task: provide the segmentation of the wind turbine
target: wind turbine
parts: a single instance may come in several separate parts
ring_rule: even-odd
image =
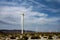
[[[25,33],[24,32],[24,14],[25,13],[21,14],[21,29],[22,27],[21,34]]]
[[[24,32],[24,13],[28,12],[26,11],[28,10],[23,10],[19,11],[21,12],[20,16],[21,14],[21,29],[22,27],[21,34],[25,33]]]

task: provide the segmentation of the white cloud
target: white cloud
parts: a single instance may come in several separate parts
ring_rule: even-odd
[[[30,1],[32,1],[30,2],[30,3],[29,3],[26,2],[27,0],[26,0],[23,2],[19,4],[18,1],[23,1],[21,0],[16,1],[18,0],[12,0],[12,2],[8,2],[4,1],[0,2],[0,4],[8,5],[17,6],[26,6],[24,5],[29,6],[29,5],[32,6],[30,4],[31,4],[31,3],[32,2],[33,5],[33,3],[38,5],[36,7],[37,8],[39,8],[41,10],[45,10],[53,12],[53,13],[60,12],[59,9],[60,11],[60,9],[49,8],[48,6],[35,1],[36,0],[28,0]],[[51,0],[47,0],[45,1],[50,1],[48,2],[53,1]],[[59,0],[53,0],[54,1],[58,1],[59,3]],[[34,5],[33,6],[35,7]]]
[[[0,2],[1,5],[18,5],[17,2],[9,2],[4,1]]]
[[[53,18],[47,18],[49,15],[44,13],[41,13],[36,11],[32,11],[32,9],[33,7],[25,8],[26,7],[20,6],[20,7],[1,7],[1,9],[0,9],[1,10],[0,13],[1,15],[0,15],[0,20],[2,20],[3,22],[6,22],[13,25],[20,25],[20,21],[21,19],[20,18],[20,14],[23,13],[22,11],[24,11],[24,14],[25,14],[25,20],[24,21],[25,21],[25,24],[24,24],[25,26],[24,26],[24,29],[26,29],[26,30],[33,30],[36,27],[38,26],[39,30],[41,29],[41,31],[47,31],[48,30],[48,31],[51,30],[56,31],[50,28],[49,28],[49,26],[56,26],[56,27],[60,25],[57,23],[58,20],[60,20],[60,18],[53,17]],[[9,27],[7,26],[8,24],[4,26],[7,26],[6,29],[8,29],[11,25]],[[15,29],[17,26],[14,28],[14,26],[12,26],[12,29]],[[39,16],[39,18],[36,17],[34,16]],[[16,29],[22,28],[19,26],[19,28]],[[48,25],[45,25],[45,24],[48,24]],[[44,30],[42,30],[43,28]],[[3,25],[0,25],[3,26]],[[2,9],[2,10],[1,9]],[[58,25],[57,25],[58,24]],[[48,26],[48,27],[47,27]],[[5,28],[5,27],[4,27]],[[3,28],[2,28],[3,29]],[[57,29],[56,29],[57,30]]]
[[[46,5],[40,3],[35,1],[36,0],[28,0],[38,5],[37,7],[46,7]]]
[[[31,5],[28,8],[22,5],[29,5],[28,3],[24,2],[18,7],[17,6],[10,6],[10,7],[9,6],[2,6],[0,7],[0,21],[3,21],[3,23],[6,22],[6,23],[12,24],[12,25],[16,25],[16,29],[18,25],[19,25],[20,28],[20,21],[21,21],[20,14],[23,13],[25,14],[24,18],[26,19],[24,21],[25,22],[26,31],[28,28],[30,31],[31,29],[34,30],[35,27],[38,27],[39,28],[39,30],[41,29],[43,31],[42,29],[44,29],[44,31],[46,31],[50,29],[49,27],[51,26],[51,27],[59,27],[60,26],[59,23],[57,21],[59,21],[60,20],[60,18],[54,17],[53,18],[48,18],[49,15],[45,13],[41,13],[37,11],[33,11],[33,8],[34,6],[32,6]],[[49,11],[55,12],[58,11],[58,9],[56,10],[57,9],[47,8],[48,7],[33,0],[28,0],[38,5],[38,7],[35,8],[37,8],[40,7],[41,8],[41,10],[49,10]],[[17,3],[14,3],[14,2],[10,3],[10,2],[7,2],[5,3],[5,2],[2,2],[0,4],[9,4],[9,5],[12,4],[12,5],[16,5]],[[5,26],[7,26],[6,28],[8,29],[7,27],[9,26],[10,27],[11,27],[11,25],[10,26],[8,24],[6,25],[6,24],[3,25],[3,24],[1,25],[1,22],[0,25],[1,25],[1,27],[3,28],[2,26],[4,26],[5,29]],[[12,27],[12,30],[15,26],[14,27]],[[45,24],[47,24],[46,26]],[[44,9],[44,8],[46,8]],[[20,29],[18,28],[18,29]],[[52,29],[52,30],[54,30]],[[7,25],[8,25],[8,26]],[[47,28],[46,28],[47,27]],[[0,28],[1,29],[1,28]],[[55,28],[56,29],[56,28]],[[57,29],[58,29],[58,28]]]
[[[26,23],[30,23],[28,22],[33,23],[38,23],[43,24],[55,22],[59,20],[59,18],[47,18],[48,14],[36,12],[34,11],[32,11],[32,7],[26,8],[22,6],[20,7],[1,7],[2,9],[0,12],[1,16],[0,14],[0,19],[4,20],[8,20],[9,23],[9,20],[4,18],[11,16],[10,17],[12,18],[12,16],[15,20],[17,24],[18,21],[18,24],[20,20],[17,21],[17,18],[20,19],[20,14],[23,13],[25,14],[25,19]],[[39,16],[39,18],[33,17],[35,16]],[[11,21],[10,20],[10,22],[11,22]],[[13,22],[13,21],[12,20],[12,22]]]
[[[28,0],[36,4],[38,5],[34,8],[39,8],[39,10],[43,10],[41,11],[45,10],[49,11],[53,13],[55,13],[60,12],[59,9],[60,11],[60,9],[49,8],[49,6],[47,5],[45,5],[35,1],[36,0]],[[60,3],[60,0],[46,0],[44,1],[51,2],[55,2]]]

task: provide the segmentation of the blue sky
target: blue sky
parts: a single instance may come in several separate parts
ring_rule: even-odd
[[[21,29],[21,18],[20,14],[24,13],[25,14],[24,19],[24,29],[26,30],[30,30],[44,32],[52,32],[50,31],[55,32],[60,32],[60,0],[0,0],[0,29],[5,29],[12,30],[16,29],[17,30]]]

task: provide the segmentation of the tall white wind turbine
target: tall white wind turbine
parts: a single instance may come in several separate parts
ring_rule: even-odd
[[[24,14],[25,13],[21,14],[21,29],[22,27],[21,34],[25,33],[24,32]]]

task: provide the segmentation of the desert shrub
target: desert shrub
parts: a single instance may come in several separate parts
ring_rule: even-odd
[[[32,36],[31,39],[42,39],[38,36]]]
[[[16,38],[13,36],[9,38],[14,39]]]
[[[53,39],[52,36],[49,36],[48,39]]]
[[[23,36],[23,39],[26,40],[29,38],[27,36]]]

